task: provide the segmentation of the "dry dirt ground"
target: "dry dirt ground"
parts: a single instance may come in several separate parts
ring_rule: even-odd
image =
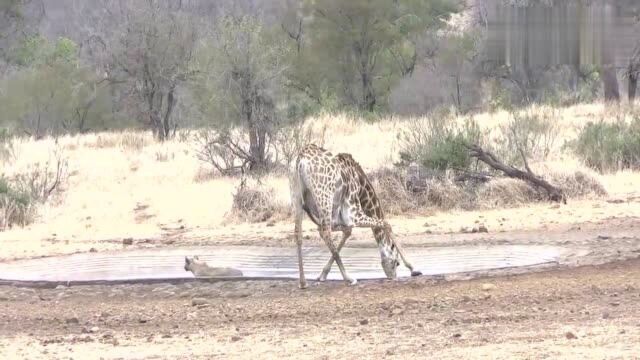
[[[450,281],[417,278],[401,281],[364,281],[351,288],[339,282],[314,285],[303,291],[297,289],[295,282],[283,281],[97,286],[48,289],[0,288],[0,358],[151,359],[178,358],[429,358],[482,358],[503,359],[526,358],[566,358],[623,359],[638,358],[640,351],[640,260],[635,259],[601,265],[577,267],[512,276]]]
[[[584,250],[579,257],[567,257],[555,268],[544,268],[525,274],[502,271],[440,279],[425,277],[388,281],[361,281],[356,287],[347,287],[341,282],[314,284],[307,290],[298,290],[295,281],[200,282],[172,284],[59,287],[55,289],[37,289],[0,286],[0,358],[151,359],[178,358],[411,358],[572,358],[617,359],[640,358],[640,231],[637,217],[613,217],[609,219],[528,231],[466,234],[408,235],[403,240],[414,246],[430,246],[505,243],[544,243]],[[367,231],[357,231],[352,247],[371,244]],[[148,243],[135,243],[131,246],[172,246],[160,241]]]

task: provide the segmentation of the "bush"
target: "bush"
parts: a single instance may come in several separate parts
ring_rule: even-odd
[[[640,117],[636,116],[630,123],[620,120],[614,123],[606,123],[602,121],[596,123],[590,122],[583,128],[573,146],[576,153],[587,165],[601,172],[615,171],[621,169],[629,168],[634,169],[640,168]]]
[[[326,123],[322,128],[319,134],[315,134],[311,125],[305,126],[305,122],[300,122],[289,127],[284,127],[277,132],[274,141],[274,146],[276,154],[276,162],[280,163],[285,166],[289,167],[304,146],[309,144],[314,143],[320,146],[324,145],[327,128]]]
[[[553,109],[537,109],[524,112],[513,112],[511,121],[505,126],[501,126],[501,139],[497,140],[497,147],[496,151],[497,155],[510,165],[519,166],[524,165],[522,155],[529,159],[543,160],[547,158],[553,149],[559,133],[557,123],[554,121],[557,117],[557,112]]]
[[[232,132],[221,132],[211,129],[202,129],[195,134],[194,139],[196,156],[198,160],[210,164],[220,175],[232,175],[245,172],[248,168],[249,162],[248,158],[249,156],[243,149],[243,144],[242,140]]]
[[[5,230],[15,224],[23,226],[31,222],[33,213],[33,200],[27,193],[21,192],[13,188],[13,187],[6,178],[0,176],[0,230]]]
[[[290,207],[279,204],[274,201],[275,197],[275,193],[273,189],[264,187],[259,184],[256,186],[247,185],[246,179],[242,179],[236,191],[233,195],[232,211],[231,215],[237,220],[251,222],[251,223],[268,221],[280,218],[284,218],[290,215]]]
[[[416,162],[429,169],[444,171],[451,169],[456,170],[463,170],[469,168],[472,162],[466,145],[481,142],[481,132],[476,122],[470,118],[466,119],[463,127],[457,127],[452,117],[447,115],[441,116],[436,115],[426,119],[426,123],[416,120],[409,122],[407,128],[398,134],[398,138],[400,145],[400,156],[402,165],[406,165],[412,162]]]
[[[424,179],[422,189],[415,191],[408,189],[403,172],[397,169],[380,169],[368,175],[386,214],[393,215],[398,215],[406,213],[424,213],[425,211],[459,209],[469,210],[475,208],[475,188],[456,183],[450,173],[446,173],[441,176],[435,176]]]
[[[68,177],[68,167],[67,160],[58,153],[56,153],[53,160],[47,160],[46,162],[33,164],[26,172],[16,175],[13,181],[14,187],[21,194],[25,194],[34,202],[44,203],[55,193],[59,191],[66,181]]]

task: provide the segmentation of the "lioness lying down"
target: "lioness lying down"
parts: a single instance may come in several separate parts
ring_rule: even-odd
[[[194,256],[193,258],[185,257],[185,263],[184,267],[185,271],[191,271],[195,277],[242,277],[243,273],[237,269],[225,267],[210,267],[205,261],[199,260],[198,256]]]

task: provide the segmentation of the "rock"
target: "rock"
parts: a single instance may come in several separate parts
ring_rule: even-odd
[[[360,325],[367,325],[369,324],[369,320],[367,319],[363,319],[359,321]]]
[[[602,319],[609,319],[610,315],[608,312],[604,312],[602,315]]]
[[[93,247],[92,246],[89,250],[90,253],[95,253],[99,251],[95,248]]]
[[[568,330],[565,334],[566,339],[573,340],[573,339],[577,339],[577,337],[573,332],[569,331]]]
[[[148,322],[149,320],[146,318],[139,318],[138,322],[143,324]]]
[[[482,290],[485,291],[491,291],[496,289],[496,286],[494,284],[488,283],[484,283],[486,284],[482,284]]]
[[[204,305],[208,303],[208,301],[204,298],[193,298],[191,301],[191,305],[194,306]]]
[[[462,335],[460,333],[456,333],[451,336],[454,338],[461,338]]]
[[[70,317],[72,318],[68,318],[64,321],[68,324],[78,324],[79,322],[78,318],[76,317]]]
[[[123,245],[132,245],[133,243],[133,238],[124,238],[122,241]]]
[[[271,220],[272,221],[267,222],[266,226],[269,227],[274,227],[275,225],[275,221]]]
[[[488,233],[488,231],[487,227],[483,224],[482,224],[478,226],[478,232],[481,233]]]
[[[597,238],[599,240],[607,240],[611,238],[610,236],[604,235],[598,235]]]
[[[391,312],[391,314],[395,316],[400,315],[405,311],[401,308],[394,308]]]
[[[235,336],[232,336],[230,340],[233,342],[236,342],[242,339],[243,338],[237,335],[233,335]]]
[[[99,327],[95,326],[93,328],[92,326],[89,330],[90,333],[95,333],[99,331]]]

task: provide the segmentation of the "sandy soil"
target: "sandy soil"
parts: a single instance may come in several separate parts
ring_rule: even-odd
[[[517,358],[583,358],[605,359],[637,358],[640,350],[640,259],[604,265],[590,266],[507,277],[477,279],[469,281],[436,281],[425,278],[416,278],[404,281],[364,281],[354,288],[338,282],[315,285],[304,291],[297,290],[295,282],[195,283],[176,285],[145,285],[91,286],[51,289],[0,288],[0,358],[100,358],[153,359],[176,358],[392,358],[432,357],[445,359],[474,358],[512,359]]]

